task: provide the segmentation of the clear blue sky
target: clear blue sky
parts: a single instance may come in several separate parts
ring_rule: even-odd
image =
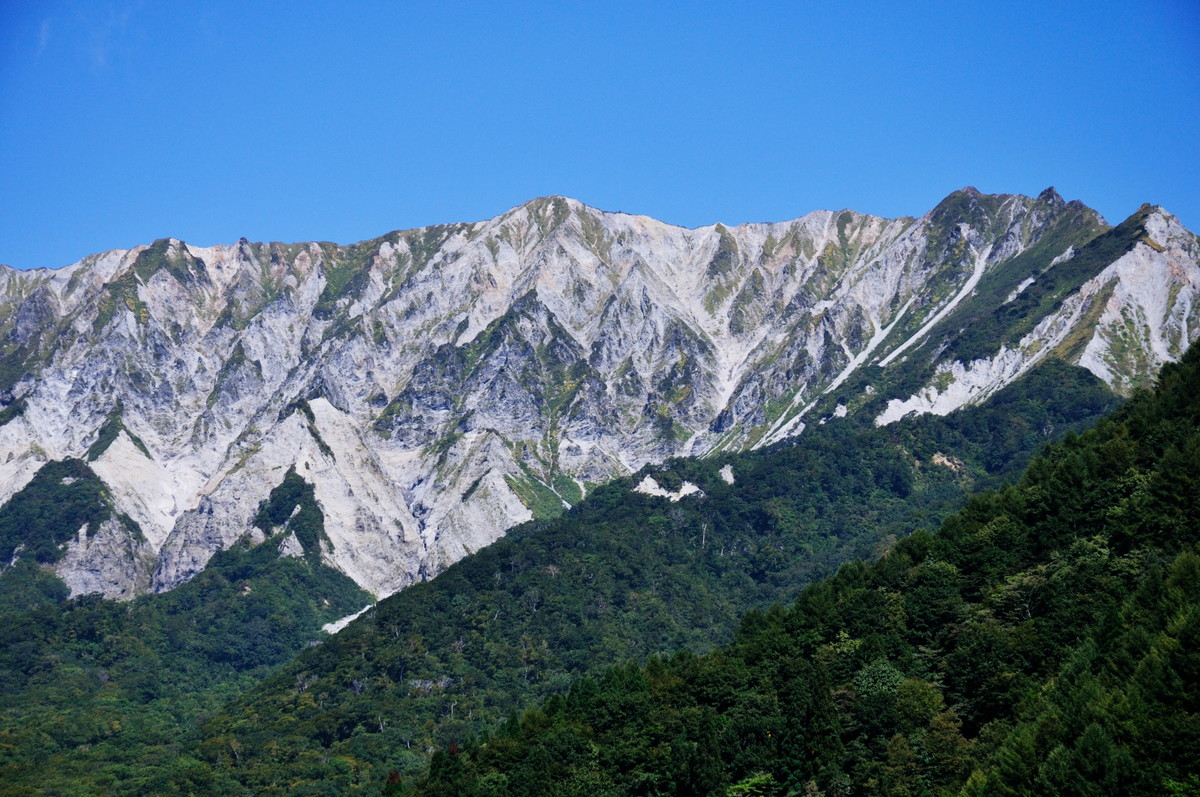
[[[84,2],[5,2],[0,13],[0,261],[22,268],[66,265],[87,254],[173,236],[201,245],[249,239],[357,241],[399,228],[488,218],[537,195],[564,194],[601,208],[641,213],[682,225],[790,219],[818,208],[849,208],[887,216],[920,215],[957,187],[1034,194],[1049,185],[1096,208],[1114,224],[1145,201],[1161,204],[1200,232],[1200,2],[1193,0],[1127,2],[765,3],[546,2],[542,3]]]

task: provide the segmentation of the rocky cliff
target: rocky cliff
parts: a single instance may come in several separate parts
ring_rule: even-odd
[[[97,255],[61,269],[23,272],[0,268],[0,502],[19,492],[48,461],[86,458],[135,536],[110,530],[68,542],[56,567],[76,592],[99,590],[111,596],[172,588],[201,570],[212,554],[245,536],[265,538],[253,522],[258,506],[292,469],[312,485],[325,520],[319,555],[377,596],[391,593],[488,543],[516,522],[562,510],[597,483],[674,455],[708,455],[783,441],[810,424],[857,416],[883,424],[912,412],[945,412],[988,396],[1048,356],[1081,364],[1124,393],[1143,383],[1197,337],[1200,244],[1170,213],[1148,205],[1114,228],[1080,202],[1066,202],[1051,188],[1036,198],[963,189],[920,218],[883,219],[847,211],[818,211],[791,222],[683,229],[643,217],[603,212],[562,197],[539,198],[488,221],[402,231],[353,245],[250,243],[198,248],[173,239]]]

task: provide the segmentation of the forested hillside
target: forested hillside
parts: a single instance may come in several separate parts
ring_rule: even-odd
[[[430,753],[488,732],[511,713],[569,688],[573,679],[615,663],[686,648],[700,654],[728,641],[743,612],[794,598],[799,588],[850,558],[870,557],[915,528],[933,528],[973,490],[1013,478],[1041,445],[1115,407],[1117,400],[1098,380],[1081,370],[1052,361],[986,403],[943,418],[925,416],[879,429],[844,418],[815,426],[793,444],[767,451],[704,461],[677,460],[653,472],[665,488],[689,479],[706,493],[677,503],[632,492],[630,480],[601,488],[561,519],[528,524],[432,580],[390,598],[341,634],[308,651],[242,699],[238,696],[319,635],[319,624],[364,606],[365,596],[310,555],[279,558],[290,536],[307,552],[324,534],[311,486],[290,472],[256,515],[263,533],[276,530],[273,544],[243,545],[219,557],[205,574],[173,592],[118,604],[87,598],[65,601],[56,578],[28,564],[3,575],[5,652],[0,737],[0,793],[124,794],[295,791],[303,787],[335,794],[355,786],[377,793],[393,769],[411,781],[425,771]],[[12,506],[72,511],[91,504],[24,496]],[[38,482],[54,490],[87,488],[86,478],[63,485],[57,471]],[[728,464],[736,481],[728,485],[717,471]]]
[[[396,594],[322,646],[307,651],[249,696],[209,722],[199,756],[213,765],[212,784],[242,784],[250,793],[287,792],[302,787],[331,794],[357,787],[377,791],[393,769],[411,778],[425,769],[430,752],[466,742],[537,699],[564,692],[575,678],[615,663],[685,649],[700,653],[728,640],[744,611],[794,599],[800,588],[851,558],[870,557],[915,528],[933,528],[977,486],[1015,477],[1044,440],[1094,418],[1116,402],[1094,379],[1067,365],[1049,364],[989,403],[949,417],[916,419],[881,429],[840,420],[816,426],[794,445],[736,458],[675,461],[653,472],[663,486],[673,490],[685,479],[702,487],[704,495],[675,502],[631,492],[628,480],[600,489],[562,518],[525,525],[428,582]],[[736,482],[727,485],[717,471],[730,464]]]
[[[288,526],[257,546],[245,541],[217,555],[208,570],[177,590],[120,604],[93,594],[67,601],[64,583],[36,563],[59,555],[52,532],[100,523],[110,512],[107,496],[84,462],[50,463],[0,514],[0,541],[21,534],[36,554],[0,572],[0,794],[56,794],[161,793],[169,776],[201,765],[186,755],[197,722],[322,636],[321,625],[360,608],[370,597],[348,578],[308,556],[280,556],[280,547],[288,534],[321,534],[322,516],[312,497],[312,487],[285,480],[259,511],[263,531],[272,531],[281,516]]]
[[[1164,367],[1154,394],[1140,394],[1111,419],[1055,446],[1033,462],[1017,485],[975,497],[934,534],[918,532],[898,542],[877,563],[846,563],[834,577],[806,588],[791,606],[746,614],[732,644],[700,657],[688,651],[612,668],[600,677],[582,680],[478,743],[443,747],[434,757],[429,775],[407,793],[425,795],[647,795],[924,794],[1013,795],[1194,794],[1200,790],[1200,349],[1193,349],[1181,364]],[[396,778],[389,791],[406,792]]]

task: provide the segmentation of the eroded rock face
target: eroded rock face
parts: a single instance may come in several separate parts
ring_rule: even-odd
[[[135,530],[115,516],[101,523],[96,533],[89,537],[84,527],[80,529],[74,542],[70,545],[64,558],[55,564],[54,569],[71,591],[72,596],[90,593],[100,593],[111,599],[129,599],[148,591],[150,571],[154,560],[154,550]]]
[[[0,272],[0,498],[7,501],[47,460],[90,456],[117,508],[142,528],[139,542],[109,532],[77,543],[57,567],[74,590],[118,595],[171,588],[202,570],[211,555],[250,532],[257,507],[291,468],[314,486],[329,538],[321,556],[378,596],[396,591],[492,541],[512,525],[579,500],[587,486],[673,456],[763,445],[802,432],[806,421],[839,419],[869,407],[880,424],[913,412],[944,412],[988,396],[1047,356],[1079,363],[1122,391],[1144,381],[1196,337],[1197,241],[1163,210],[1149,207],[1114,229],[1085,207],[1048,191],[1037,198],[984,195],[966,188],[920,219],[890,219],[823,210],[786,223],[683,229],[643,217],[605,213],[559,197],[535,200],[488,221],[399,232],[355,245],[250,243],[200,248],[173,240],[98,255],[55,271]],[[989,342],[959,345],[985,318],[1004,319]]]
[[[983,400],[1048,356],[1060,356],[1086,368],[1122,394],[1148,381],[1165,362],[1177,360],[1196,337],[1200,311],[1195,302],[1200,288],[1200,248],[1195,237],[1168,214],[1155,208],[1145,215],[1144,234],[1135,240],[1130,248],[1063,299],[1061,306],[1041,318],[1033,329],[1013,345],[1002,343],[994,356],[967,361],[949,359],[938,362],[936,381],[905,400],[893,399],[875,421],[881,426],[911,413],[946,414],[966,404]],[[1036,283],[1036,278],[1027,278],[1008,302]],[[1070,260],[1074,252],[1053,260],[1047,272]]]

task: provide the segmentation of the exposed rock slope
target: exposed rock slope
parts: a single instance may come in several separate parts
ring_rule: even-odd
[[[1051,188],[1038,197],[983,195],[965,188],[919,219],[820,211],[786,223],[680,229],[645,217],[602,212],[561,197],[537,199],[488,221],[397,232],[355,245],[250,243],[200,248],[171,239],[91,257],[60,270],[0,272],[0,500],[8,500],[48,461],[87,456],[119,510],[138,524],[151,554],[128,555],[121,579],[106,561],[106,581],[168,590],[201,570],[213,552],[250,533],[258,504],[292,467],[313,485],[326,520],[323,558],[378,595],[393,592],[491,541],[513,524],[572,503],[592,484],[671,456],[764,445],[801,432],[806,423],[864,413],[881,424],[911,412],[943,412],[986,397],[1047,356],[1079,363],[1124,392],[1141,383],[1197,336],[1200,244],[1172,215],[1147,205],[1114,229],[1079,202],[1064,202]],[[66,575],[103,541],[82,539],[57,565]],[[73,575],[76,591],[107,588]]]

